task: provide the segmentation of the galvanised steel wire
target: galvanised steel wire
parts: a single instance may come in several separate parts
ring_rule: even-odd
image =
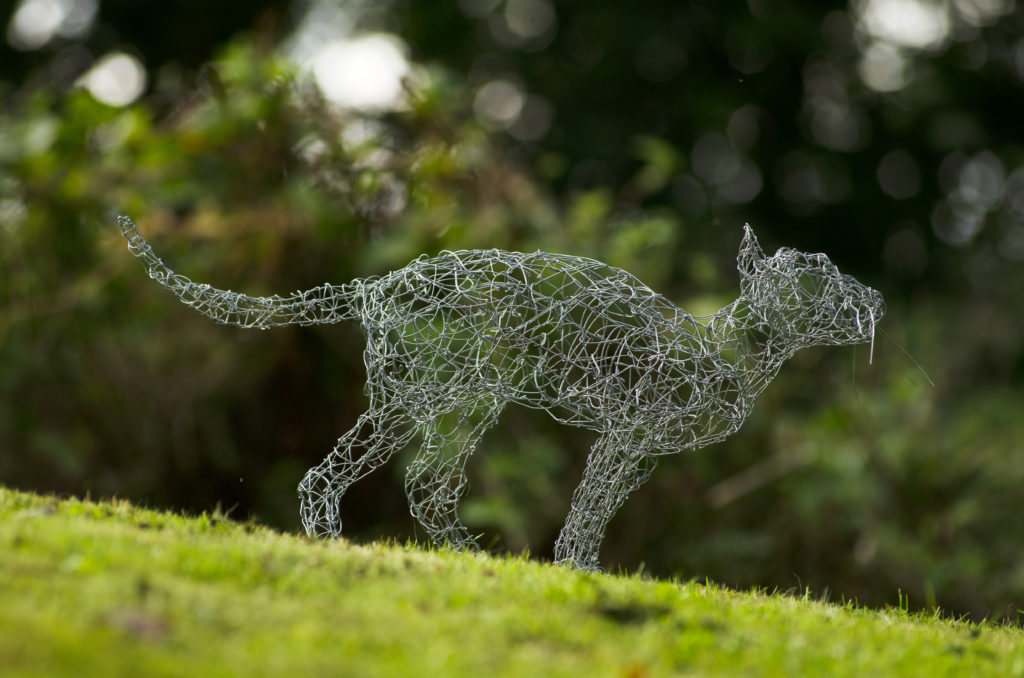
[[[125,216],[118,220],[132,252],[143,261],[150,276],[185,303],[219,323],[258,329],[359,320],[366,335],[367,409],[322,463],[309,471],[299,486],[302,522],[309,535],[332,537],[341,534],[340,501],[348,487],[417,438],[421,448],[407,471],[405,486],[412,513],[435,543],[462,549],[478,547],[458,516],[458,504],[467,488],[465,462],[509,402],[545,410],[559,421],[599,433],[555,548],[557,562],[598,570],[598,555],[608,522],[630,493],[648,479],[659,455],[707,446],[736,432],[784,361],[803,347],[873,342],[875,324],[886,312],[881,294],[837,270],[824,254],[806,254],[785,247],[766,257],[748,225],[737,257],[742,291],[735,301],[709,317],[690,315],[625,271],[591,259],[561,254],[476,250],[423,255],[400,270],[339,285],[326,284],[285,296],[255,297],[196,283],[166,267]]]

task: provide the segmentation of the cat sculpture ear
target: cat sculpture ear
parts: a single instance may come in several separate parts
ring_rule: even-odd
[[[740,245],[737,258],[738,270],[743,280],[751,276],[755,273],[758,263],[764,260],[766,256],[761,248],[753,231],[749,224],[744,224],[744,235]]]

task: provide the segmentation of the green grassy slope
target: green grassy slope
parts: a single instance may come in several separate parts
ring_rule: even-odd
[[[1024,676],[1024,634],[1020,630],[824,604],[788,596],[733,592],[708,585],[580,573],[534,562],[379,545],[319,542],[208,516],[190,518],[135,508],[124,502],[91,502],[41,497],[0,488],[0,675],[7,676],[384,676],[659,676],[663,675],[738,676],[847,675]]]

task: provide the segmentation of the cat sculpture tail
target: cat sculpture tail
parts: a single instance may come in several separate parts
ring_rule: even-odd
[[[120,215],[118,222],[131,252],[142,261],[150,277],[177,296],[182,302],[218,323],[246,328],[266,329],[286,325],[304,325],[329,324],[358,317],[351,302],[358,297],[362,282],[358,280],[344,285],[332,285],[328,283],[303,291],[298,291],[286,296],[275,295],[264,297],[255,297],[194,282],[188,278],[172,271],[156,256],[148,242],[140,236],[130,218]]]

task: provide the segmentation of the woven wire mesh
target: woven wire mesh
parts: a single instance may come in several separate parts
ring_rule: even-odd
[[[629,495],[650,476],[658,455],[705,447],[736,431],[783,362],[803,346],[873,342],[875,324],[886,310],[880,293],[839,272],[826,256],[784,248],[767,258],[747,226],[738,256],[742,294],[716,314],[698,317],[688,314],[623,270],[591,259],[559,254],[487,250],[444,252],[435,257],[422,256],[398,271],[337,286],[327,284],[287,296],[253,297],[196,283],[169,270],[154,254],[126,217],[119,220],[132,251],[144,262],[153,278],[195,309],[221,323],[264,329],[275,325],[328,323],[349,318],[359,319],[366,334],[367,409],[322,463],[309,471],[299,486],[302,522],[309,535],[334,536],[341,534],[340,499],[350,485],[375,469],[417,437],[421,448],[407,471],[405,486],[412,513],[434,542],[461,549],[478,547],[458,515],[459,500],[467,488],[465,462],[508,402],[545,410],[559,421],[599,433],[555,548],[557,561],[596,570],[607,523]]]

